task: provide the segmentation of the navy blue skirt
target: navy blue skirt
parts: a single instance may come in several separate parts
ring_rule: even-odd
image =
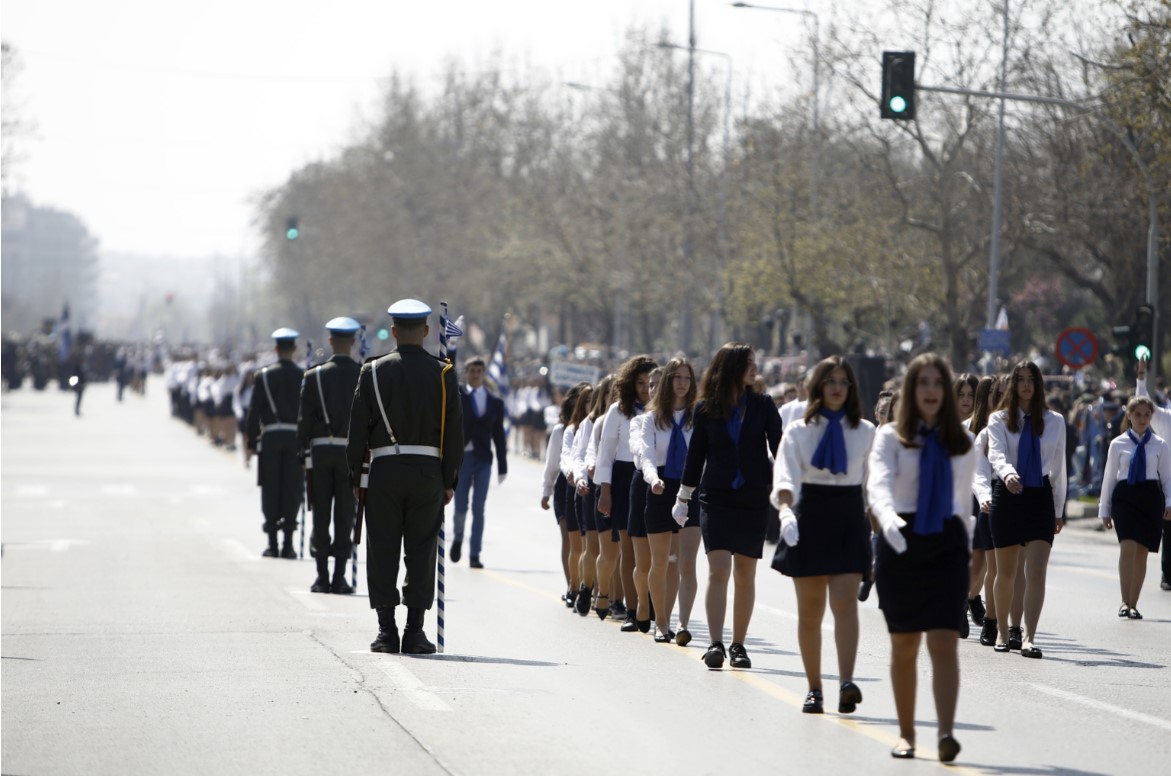
[[[1042,540],[1052,545],[1056,528],[1056,518],[1054,509],[1052,488],[1047,475],[1041,487],[1027,487],[1018,495],[1011,494],[1001,480],[993,480],[990,525],[994,548],[1000,548],[1024,544],[1031,541]]]
[[[982,550],[986,551],[994,549],[989,513],[981,511],[978,500],[973,495],[973,514],[975,518],[975,527],[972,542],[972,548],[975,550]]]
[[[598,489],[596,485],[590,482],[585,495],[579,495],[578,506],[578,520],[583,532],[588,531],[598,531],[596,515],[596,496]]]
[[[553,510],[555,518],[558,522],[565,517],[566,507],[566,495],[567,481],[564,475],[559,473],[553,489]]]
[[[623,531],[627,530],[629,518],[631,485],[635,471],[633,461],[615,461],[612,468],[611,481],[611,512],[612,530]]]
[[[805,577],[856,573],[861,575],[867,573],[871,566],[870,545],[870,525],[865,513],[862,486],[846,486],[802,484],[795,510],[799,535],[797,546],[791,548],[782,540],[777,546],[772,563],[774,569],[789,577]]]
[[[700,525],[706,554],[716,550],[722,550],[758,559],[762,558],[768,517],[768,487],[745,487],[738,489],[704,489],[700,496]]]
[[[938,534],[920,535],[913,532],[914,515],[901,515],[908,525],[900,531],[907,541],[908,549],[902,554],[896,553],[881,535],[877,544],[875,585],[882,610],[890,633],[909,633],[940,629],[959,631],[969,588],[969,568],[968,533],[962,519],[954,516],[944,521],[944,530]]]
[[[648,485],[647,491],[645,515],[645,525],[647,534],[664,533],[668,532],[677,533],[680,527],[671,514],[676,501],[681,481],[677,479],[664,477],[664,467],[659,467],[659,478],[664,482],[664,492],[660,495],[655,495]],[[699,515],[699,498],[691,498],[688,503],[688,519],[683,527],[696,527],[700,526]]]
[[[579,511],[577,502],[579,498],[575,487],[571,485],[566,480],[565,491],[566,508],[565,515],[567,530],[571,532],[581,532],[581,528],[579,520]]]
[[[1116,484],[1111,497],[1111,514],[1118,540],[1132,540],[1143,546],[1151,553],[1158,552],[1162,533],[1165,498],[1158,480],[1148,480],[1131,485],[1124,480]]]
[[[640,472],[636,470],[632,477],[630,485],[629,508],[627,523],[627,529],[630,536],[643,538],[647,537],[647,527],[645,519],[645,513],[650,489]]]

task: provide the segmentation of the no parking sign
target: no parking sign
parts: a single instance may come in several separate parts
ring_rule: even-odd
[[[1093,363],[1098,355],[1099,346],[1095,335],[1089,330],[1083,327],[1072,327],[1064,330],[1059,334],[1056,344],[1056,356],[1061,363],[1074,370],[1079,370]]]

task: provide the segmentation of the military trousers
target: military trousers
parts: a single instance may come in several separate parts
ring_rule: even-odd
[[[444,490],[439,459],[430,457],[405,455],[376,458],[371,464],[365,506],[367,546],[367,585],[371,608],[389,607],[404,603],[410,608],[429,609],[434,602],[438,537],[443,515]],[[397,586],[400,558],[405,565],[406,573],[401,598]]]
[[[314,549],[316,558],[332,557],[343,560],[351,557],[352,535],[356,506],[350,479],[345,446],[319,445],[312,448],[312,467],[308,472],[312,485],[313,506],[312,535]],[[333,539],[331,544],[331,521],[333,530]]]

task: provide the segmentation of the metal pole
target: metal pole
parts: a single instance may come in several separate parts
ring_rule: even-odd
[[[1154,315],[1152,335],[1152,357],[1148,365],[1148,379],[1153,382],[1158,373],[1161,355],[1159,329],[1160,313],[1158,291],[1158,271],[1159,261],[1158,248],[1159,236],[1158,203],[1155,192],[1151,186],[1149,175],[1147,179],[1149,206],[1149,221],[1147,256],[1147,278],[1146,301],[1152,307]]]
[[[819,119],[819,62],[820,58],[819,43],[819,20],[817,14],[810,12],[806,12],[813,18],[815,31],[814,37],[813,90],[813,142],[811,159],[810,201],[813,221],[819,220],[818,186],[819,182],[820,130]]]
[[[437,639],[436,644],[438,653],[443,655],[445,647],[445,530],[446,511],[445,505],[440,507],[439,530],[437,544]],[[440,301],[441,311],[439,322],[439,355],[442,360],[447,358],[447,337],[446,333],[448,317],[448,304],[444,301]]]
[[[997,315],[998,280],[999,270],[1001,218],[1002,172],[1004,141],[1004,120],[1006,101],[1002,96],[1000,102],[994,177],[994,203],[989,264],[989,291],[986,320],[986,329],[994,328]],[[1008,53],[1008,41],[1009,7],[1008,0],[1004,2],[1004,39],[1000,80],[1000,88],[1002,92],[1006,87],[1006,73]]]
[[[694,227],[693,223],[695,210],[694,192],[694,75],[696,42],[695,25],[695,1],[689,0],[689,15],[688,64],[686,131],[687,195],[684,242],[684,271],[689,275],[693,274],[694,234]],[[686,283],[680,330],[680,349],[685,353],[689,352],[693,317],[691,283]]]

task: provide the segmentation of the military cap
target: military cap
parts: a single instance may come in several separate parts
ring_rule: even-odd
[[[406,320],[422,320],[427,318],[432,312],[431,308],[424,303],[414,299],[403,299],[396,302],[389,307],[387,311],[390,316],[395,319]]]
[[[290,327],[281,327],[274,331],[271,336],[279,344],[293,344],[300,333]]]
[[[325,324],[325,328],[332,334],[344,336],[352,336],[361,328],[361,324],[352,318],[343,316],[334,318],[329,321]]]

